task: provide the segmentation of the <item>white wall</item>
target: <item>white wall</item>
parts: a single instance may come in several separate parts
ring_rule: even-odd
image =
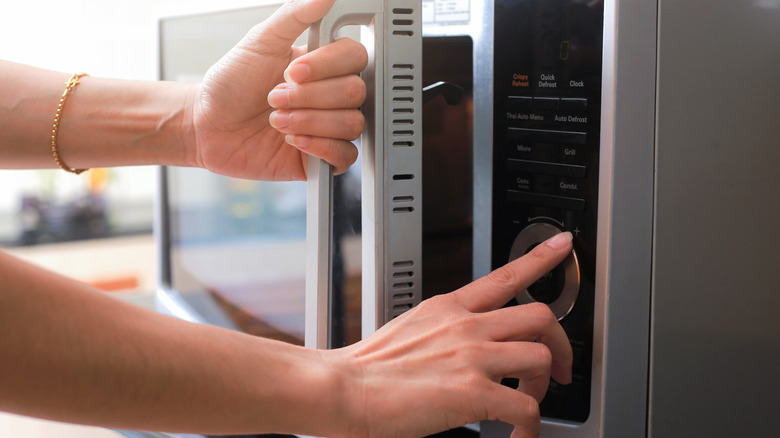
[[[30,0],[4,2],[0,19],[0,58],[66,72],[87,72],[93,75],[139,79],[153,79],[157,78],[156,65],[156,17],[173,13],[240,7],[272,3],[268,0],[238,0],[216,1],[190,0]]]
[[[0,48],[0,58],[66,72],[88,72],[93,75],[143,79],[155,79],[155,44],[154,8],[161,3],[172,3],[176,0],[143,0],[121,1],[89,0],[63,1],[55,0],[34,0],[25,2],[8,2],[0,19],[0,40],[5,41]]]

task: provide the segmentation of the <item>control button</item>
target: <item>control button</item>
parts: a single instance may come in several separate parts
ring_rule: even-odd
[[[542,73],[538,76],[538,80],[535,85],[541,89],[555,89],[559,88],[558,80],[554,72],[545,72],[547,73]]]
[[[507,100],[507,108],[508,112],[522,112],[529,111],[532,107],[532,98],[527,96],[509,96]]]
[[[552,175],[525,173],[510,173],[507,179],[508,190],[530,191],[536,194],[559,196],[576,199],[583,198],[587,196],[585,183],[581,180],[570,178],[564,178]]]
[[[536,282],[527,289],[516,296],[517,303],[522,304],[534,302],[545,302],[550,308],[559,320],[567,316],[575,305],[580,290],[580,272],[576,250],[572,251],[557,268],[543,278],[541,282]],[[509,261],[522,257],[537,245],[549,238],[561,232],[557,227],[546,223],[534,223],[522,230],[515,239],[511,248]]]
[[[534,152],[534,144],[531,142],[517,142],[515,143],[511,143],[507,149],[508,153],[513,156],[525,156]]]
[[[569,80],[568,85],[570,89],[582,89],[586,88],[586,80],[584,79],[573,79]]]
[[[566,131],[550,130],[509,127],[507,129],[509,140],[532,141],[537,141],[551,143],[555,143],[574,144],[581,145],[586,143],[587,137],[586,132]]]
[[[588,104],[588,100],[585,98],[561,98],[560,101],[559,108],[562,110],[568,110],[583,111],[587,110]]]
[[[536,205],[537,206],[554,208],[564,210],[576,211],[581,212],[585,210],[586,202],[584,199],[575,198],[560,196],[548,195],[526,192],[512,190],[508,190],[506,198],[508,202]]]
[[[554,110],[558,109],[560,98],[542,97],[533,97],[533,108],[541,110]]]
[[[557,188],[560,194],[564,196],[586,196],[584,183],[576,180],[567,179],[557,180]]]
[[[525,176],[514,176],[510,178],[509,184],[512,189],[529,191],[533,189],[533,183],[532,178]]]
[[[565,177],[578,178],[585,178],[587,174],[587,170],[586,166],[578,165],[570,165],[517,159],[507,159],[507,167],[509,171],[518,172],[525,172],[538,173]]]

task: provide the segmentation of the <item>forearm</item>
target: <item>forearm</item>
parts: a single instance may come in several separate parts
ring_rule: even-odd
[[[58,151],[63,162],[69,167],[80,168],[154,164],[190,165],[195,161],[192,155],[191,108],[194,85],[189,84],[166,82],[116,80],[85,76],[69,95],[62,113],[57,138]],[[4,84],[0,89],[0,168],[45,168],[56,167],[51,150],[51,133],[55,113],[69,75],[8,62],[0,61],[0,81]]]
[[[0,361],[0,410],[63,421],[129,429],[228,434],[274,432],[324,435],[334,433],[346,413],[339,381],[319,352],[204,325],[192,324],[150,312],[92,290],[87,286],[32,266],[0,252],[0,348],[4,352]]]

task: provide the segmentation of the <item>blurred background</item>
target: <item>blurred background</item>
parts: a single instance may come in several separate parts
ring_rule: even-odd
[[[152,232],[157,180],[155,167],[128,167],[109,169],[98,169],[76,176],[57,170],[0,170],[0,247],[17,256],[95,286],[121,298],[151,307],[155,289],[157,262]],[[154,80],[158,78],[157,17],[174,14],[215,8],[213,2],[186,0],[136,0],[129,2],[98,0],[75,0],[68,2],[49,0],[35,0],[28,2],[10,2],[4,6],[0,19],[0,59],[68,73],[86,72],[93,76]],[[118,436],[113,432],[36,420],[0,413],[0,437],[72,437],[97,438]],[[262,4],[266,1],[229,0],[220,2],[220,7],[229,8]],[[243,194],[254,189],[245,184],[238,188]]]
[[[160,258],[153,234],[156,198],[160,195],[157,166],[93,169],[77,177],[61,170],[0,170],[0,247],[16,256],[94,286],[113,296],[155,309],[158,278],[162,279],[161,297],[183,304],[204,322],[302,345],[304,320],[305,183],[247,181],[221,177],[197,168],[167,168],[165,196],[164,257]],[[48,0],[7,5],[0,19],[0,58],[66,73],[86,72],[90,75],[125,79],[199,81],[206,69],[228,49],[279,0],[138,0],[130,3],[111,0],[74,0],[67,3]],[[426,273],[423,298],[455,289],[471,280],[471,146],[473,118],[473,43],[469,37],[432,37],[423,39],[423,84],[447,81],[463,88],[464,98],[455,106],[439,95],[423,105],[424,131],[423,167],[435,170],[424,173],[423,256]],[[334,228],[334,305],[333,345],[347,345],[360,339],[361,279],[360,164],[334,180],[335,207]],[[118,438],[116,431],[60,424],[0,413],[0,437]],[[357,37],[357,28],[346,27],[343,35]],[[459,178],[437,178],[443,174]]]

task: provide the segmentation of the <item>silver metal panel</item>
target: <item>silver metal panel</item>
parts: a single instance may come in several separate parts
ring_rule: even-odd
[[[650,435],[654,437],[777,437],[776,394],[780,393],[780,353],[780,290],[776,274],[780,260],[780,233],[776,232],[780,215],[780,179],[777,174],[780,161],[780,84],[780,3],[776,0],[691,0],[683,2],[661,1],[660,18],[658,90],[657,166],[650,415]]]
[[[361,139],[363,176],[362,187],[362,284],[362,334],[367,336],[391,319],[419,303],[421,299],[422,172],[421,92],[422,28],[422,8],[420,0],[339,0],[320,22],[311,27],[309,44],[310,50],[332,41],[337,30],[345,25],[362,25],[370,27],[361,37],[369,50],[370,63],[364,77],[367,83],[368,98],[364,106],[367,128]],[[306,346],[320,348],[328,347],[328,309],[331,297],[332,219],[332,172],[328,164],[309,157],[307,197],[307,281]]]
[[[375,167],[383,166],[383,198],[378,198],[377,205],[384,213],[384,227],[381,235],[383,252],[382,264],[384,300],[384,316],[373,328],[377,328],[419,303],[422,296],[422,147],[422,18],[421,0],[394,0],[386,13],[384,60],[385,75],[383,104],[385,121],[383,159],[376,162]],[[364,228],[375,223],[364,221]],[[370,327],[364,327],[364,335]]]
[[[600,156],[599,213],[594,319],[594,340],[591,413],[587,422],[577,425],[543,420],[542,437],[638,437],[645,436],[648,363],[653,195],[656,23],[657,2],[643,0],[616,0],[605,2],[605,25],[602,80],[602,118]]]
[[[614,49],[613,70],[609,72],[605,61],[605,85],[611,77],[611,87],[614,94],[611,131],[602,128],[603,135],[612,137],[611,160],[604,159],[601,166],[607,187],[601,187],[601,192],[609,195],[601,196],[598,259],[597,278],[597,304],[594,317],[603,323],[595,326],[595,339],[603,339],[603,345],[596,344],[594,348],[601,351],[601,376],[594,375],[594,385],[600,381],[602,389],[601,410],[601,429],[597,437],[639,437],[645,435],[646,426],[652,244],[654,135],[657,17],[658,2],[653,0],[618,0],[612,5],[606,4],[615,17],[612,41]]]
[[[474,15],[471,27],[471,32],[474,39],[474,135],[473,176],[474,180],[473,211],[474,222],[473,241],[474,254],[473,263],[473,275],[475,279],[488,274],[491,269],[491,243],[492,178],[493,104],[493,73],[494,37],[493,33],[494,9],[493,0],[473,1],[472,8]]]
[[[332,219],[332,172],[329,165],[323,161],[310,156],[307,160],[307,200],[306,233],[306,284],[305,307],[305,346],[309,348],[319,348],[323,349],[328,347],[328,323],[331,283],[331,267]]]
[[[383,2],[373,26],[373,46],[369,45],[369,51],[374,67],[371,74],[366,76],[370,96],[374,96],[374,104],[365,104],[367,120],[373,120],[362,139],[363,165],[362,206],[363,253],[362,306],[362,336],[366,337],[387,322],[419,303],[422,296],[422,149],[422,8],[420,0],[394,0]]]

